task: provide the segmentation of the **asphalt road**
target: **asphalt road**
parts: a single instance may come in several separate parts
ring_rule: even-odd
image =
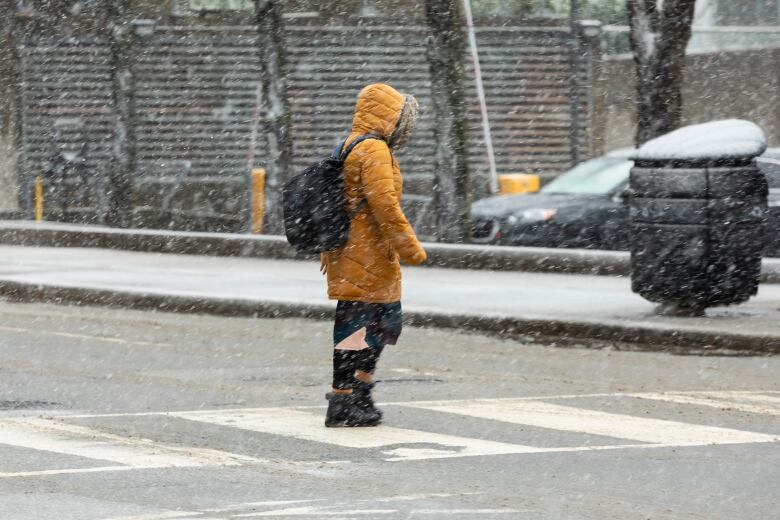
[[[440,519],[765,519],[778,517],[780,468],[780,359],[765,357],[684,357],[665,354],[546,347],[437,330],[406,329],[399,345],[390,349],[380,365],[378,398],[386,415],[385,425],[371,429],[328,430],[321,426],[329,377],[329,324],[311,321],[238,319],[100,309],[0,303],[0,518],[62,520],[295,518],[318,519]]]

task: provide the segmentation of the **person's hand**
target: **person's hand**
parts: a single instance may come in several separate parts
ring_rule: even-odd
[[[409,259],[408,263],[411,265],[420,265],[424,263],[427,259],[427,254],[421,246],[418,251]]]
[[[327,273],[327,265],[326,261],[325,256],[322,252],[320,256],[321,263],[320,268],[320,272],[324,275],[328,274]]]

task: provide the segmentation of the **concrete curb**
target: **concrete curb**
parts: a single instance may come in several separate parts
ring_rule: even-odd
[[[585,341],[585,346],[603,346],[607,345],[634,350],[667,351],[685,354],[719,354],[764,355],[780,353],[780,338],[733,333],[712,332],[693,329],[680,329],[669,326],[632,323],[583,321],[560,319],[543,319],[534,317],[489,315],[479,316],[411,308],[404,311],[405,323],[412,326],[452,329],[502,337],[527,338],[544,342],[560,341],[567,345]],[[0,296],[15,302],[90,305],[169,312],[203,314],[232,317],[333,319],[335,307],[331,304],[304,302],[257,301],[236,299],[206,299],[197,297],[87,288],[32,284],[0,280]]]
[[[7,245],[47,247],[77,247],[119,249],[132,251],[221,256],[255,257],[281,259],[304,259],[311,258],[297,254],[282,236],[225,234],[155,230],[128,230],[91,226],[78,226],[44,223],[6,221],[0,223],[0,244]],[[464,245],[425,243],[430,260],[425,265],[430,267],[484,270],[504,270],[605,275],[629,275],[629,256],[626,252]]]

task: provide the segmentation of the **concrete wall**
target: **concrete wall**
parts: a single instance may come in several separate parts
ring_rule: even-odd
[[[687,57],[683,95],[683,124],[691,124],[726,118],[740,118],[752,121],[762,127],[767,136],[770,146],[780,146],[780,48],[737,52],[733,51],[714,54],[695,54]],[[605,138],[605,149],[610,150],[633,145],[635,130],[635,94],[634,63],[631,57],[611,57],[604,60],[600,87],[606,119]]]

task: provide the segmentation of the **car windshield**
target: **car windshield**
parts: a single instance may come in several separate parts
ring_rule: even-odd
[[[606,195],[614,190],[623,183],[627,182],[633,162],[621,157],[600,157],[582,163],[560,176],[540,190],[541,193],[550,194],[581,194]]]

